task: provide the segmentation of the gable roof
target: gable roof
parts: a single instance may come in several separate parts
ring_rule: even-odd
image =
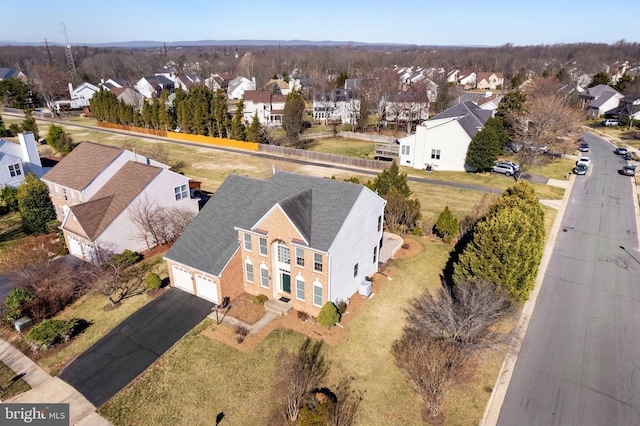
[[[13,78],[17,78],[19,76],[20,72],[17,70],[13,68],[0,68],[0,80],[5,79]]]
[[[278,171],[267,181],[230,174],[217,191],[166,254],[166,258],[218,276],[239,247],[238,237],[236,229],[252,229],[277,203],[314,249],[325,251],[329,249],[351,209],[362,191],[366,190],[364,186],[345,182]]]
[[[492,110],[485,110],[479,107],[470,101],[465,101],[465,102],[457,104],[450,108],[433,117],[428,121],[446,118],[457,118],[457,121],[470,138],[473,138],[493,114]]]
[[[89,239],[95,240],[118,215],[123,212],[142,191],[162,170],[161,168],[129,161],[88,201],[71,207],[72,212]]]
[[[59,184],[66,187],[77,190],[81,190],[85,188],[101,173],[103,169],[113,161],[121,154],[122,150],[118,148],[87,142],[82,142],[54,167],[42,177],[42,179]]]
[[[617,90],[610,86],[601,84],[588,88],[585,95],[589,96],[595,99],[605,94],[615,94],[619,93]]]
[[[255,103],[270,103],[271,99],[272,91],[268,90],[244,90],[244,98],[245,102],[249,101]]]

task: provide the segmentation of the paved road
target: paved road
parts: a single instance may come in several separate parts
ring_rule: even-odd
[[[640,258],[631,179],[617,174],[624,161],[613,153],[614,146],[602,139],[589,134],[587,139],[593,164],[586,176],[577,176],[556,243],[498,420],[498,425],[627,425],[640,424],[640,313]]]
[[[177,289],[172,288],[133,314],[91,347],[63,370],[59,377],[80,392],[95,406],[99,407],[134,379],[183,336],[211,313],[212,303]]]

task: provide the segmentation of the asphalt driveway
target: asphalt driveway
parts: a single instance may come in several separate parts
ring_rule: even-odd
[[[124,321],[65,368],[59,377],[81,393],[97,407],[101,406],[142,372],[175,343],[211,313],[212,303],[175,288],[170,288],[167,292],[149,303]]]

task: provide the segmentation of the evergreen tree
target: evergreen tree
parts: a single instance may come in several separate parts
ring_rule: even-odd
[[[624,92],[628,84],[629,85],[632,81],[632,79],[630,75],[625,72],[618,80],[613,86],[616,90],[620,92]]]
[[[8,131],[5,127],[5,125],[1,115],[0,116],[0,137],[3,137],[10,136]]]
[[[263,143],[267,143],[267,142],[262,131],[262,126],[256,113],[253,118],[251,123],[247,129],[247,140],[251,142]]]
[[[496,116],[504,120],[506,118],[508,111],[518,112],[522,110],[523,105],[526,100],[526,94],[518,89],[514,89],[503,96],[496,110],[495,118]]]
[[[322,308],[317,318],[318,324],[323,326],[330,327],[339,322],[340,318],[340,315],[335,304],[331,302],[327,302]]]
[[[66,133],[63,127],[53,124],[49,128],[45,139],[48,145],[58,152],[65,156],[70,153],[73,148],[73,139],[68,135]]]
[[[36,141],[39,141],[39,132],[37,124],[35,119],[32,114],[32,110],[25,110],[25,117],[22,123],[22,132],[32,132]]]
[[[283,127],[286,133],[287,137],[291,139],[296,143],[302,130],[302,121],[305,103],[301,94],[293,89],[287,96],[283,116]]]
[[[394,189],[405,198],[410,196],[411,192],[409,188],[407,176],[405,172],[401,173],[400,174],[399,167],[395,161],[386,169],[379,173],[373,182],[367,182],[367,186],[373,191],[378,193],[382,197],[384,197]]]
[[[465,164],[480,171],[490,169],[495,163],[503,148],[498,141],[498,137],[493,129],[485,127],[474,136],[469,145],[466,155]]]
[[[237,108],[232,121],[231,130],[231,138],[233,139],[242,141],[247,140],[247,137],[245,127],[243,123],[243,118],[244,100],[242,99],[237,103]]]
[[[600,71],[593,76],[592,81],[588,86],[589,88],[592,87],[602,84],[603,85],[611,85],[611,81],[609,75],[604,71]]]
[[[438,235],[442,238],[445,243],[450,243],[459,233],[458,222],[449,208],[445,205],[445,209],[441,212],[435,225],[435,229]]]
[[[226,94],[223,90],[219,89],[216,92],[212,102],[212,112],[213,118],[216,124],[217,134],[218,137],[223,138],[228,137],[229,125],[227,98]],[[214,133],[212,136],[216,136]]]
[[[0,197],[2,200],[7,211],[18,211],[17,188],[6,185],[0,190]]]
[[[359,114],[357,120],[357,126],[360,131],[365,132],[367,128],[368,119],[369,115],[367,102],[365,101],[364,96],[360,96],[360,103]]]
[[[345,81],[348,79],[348,75],[346,71],[341,71],[343,72],[340,72],[336,79],[336,88],[340,89],[344,89],[345,85]]]
[[[18,188],[17,196],[18,202],[18,208],[21,216],[23,229],[26,234],[39,234],[47,232],[47,223],[56,219],[55,210],[50,198],[48,189],[46,184],[39,179],[36,175],[30,173],[26,176],[24,181]]]

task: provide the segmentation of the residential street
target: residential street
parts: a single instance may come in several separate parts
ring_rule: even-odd
[[[613,153],[614,146],[603,139],[588,134],[585,138],[591,148],[589,155],[593,163],[586,176],[577,176],[542,286],[517,361],[498,420],[498,425],[627,425],[640,423],[640,394],[638,387],[640,356],[640,290],[639,283],[640,261],[634,192],[629,178],[617,173],[624,161]]]

